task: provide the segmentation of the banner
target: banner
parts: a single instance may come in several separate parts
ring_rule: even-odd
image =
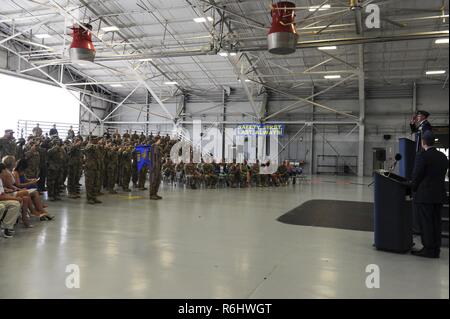
[[[236,134],[240,136],[254,136],[258,135],[262,136],[266,136],[270,135],[275,136],[283,136],[284,132],[285,124],[242,124],[237,126],[236,130]]]
[[[149,166],[150,162],[150,156],[151,146],[141,145],[135,147],[137,154],[138,171],[140,172],[144,166]]]

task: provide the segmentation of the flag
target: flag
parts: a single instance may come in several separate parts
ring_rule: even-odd
[[[144,145],[140,145],[135,147],[137,154],[138,172],[140,172],[144,166],[149,166],[150,162],[150,154],[151,146]]]

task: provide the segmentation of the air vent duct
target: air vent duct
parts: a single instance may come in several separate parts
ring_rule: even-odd
[[[271,54],[284,55],[295,53],[298,40],[298,34],[296,29],[295,18],[296,17],[295,10],[296,5],[293,2],[282,1],[272,5],[272,25],[268,37],[268,49]]]
[[[93,62],[95,58],[96,51],[92,42],[91,34],[92,26],[89,24],[84,24],[85,29],[81,26],[75,25],[71,28],[73,40],[69,50],[69,53],[71,61],[88,61]]]

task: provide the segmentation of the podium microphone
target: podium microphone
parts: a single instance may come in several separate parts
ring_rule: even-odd
[[[402,159],[402,155],[398,153],[395,156],[395,161],[393,165],[391,167],[389,171],[390,174],[394,169],[395,169],[398,162]]]
[[[392,172],[396,167],[397,163],[402,159],[402,155],[398,153],[395,156],[395,160],[393,164],[387,172],[385,171],[384,175],[388,177],[389,177]],[[369,187],[373,185],[375,181],[374,180],[367,186]]]

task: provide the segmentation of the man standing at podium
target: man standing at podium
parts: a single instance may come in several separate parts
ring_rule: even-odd
[[[428,122],[428,118],[430,114],[426,111],[420,110],[418,111],[417,111],[410,123],[411,133],[411,134],[415,134],[416,150],[416,152],[420,152],[422,150],[421,147],[421,137],[425,131],[432,131],[432,127],[430,123]]]
[[[412,254],[423,257],[434,258],[439,258],[441,242],[441,210],[446,197],[445,182],[445,176],[449,166],[448,158],[444,154],[433,147],[435,140],[434,136],[430,130],[423,132],[421,139],[421,145],[423,149],[416,157],[412,180],[413,201],[421,231],[421,238],[423,249],[416,251],[412,251]]]

